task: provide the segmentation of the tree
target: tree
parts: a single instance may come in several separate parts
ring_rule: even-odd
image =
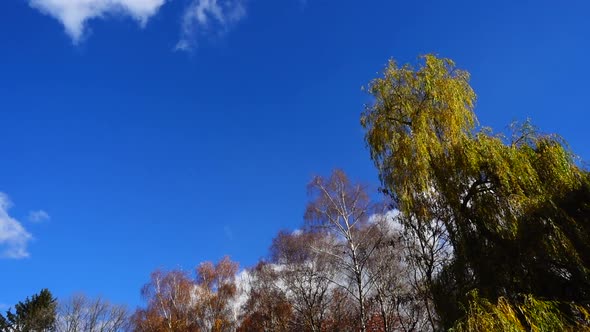
[[[255,267],[249,270],[250,279],[249,282],[250,289],[248,293],[248,298],[242,307],[243,312],[240,326],[237,331],[242,332],[263,332],[267,331],[282,332],[293,331],[293,309],[287,298],[285,290],[281,287],[279,273],[277,266],[271,263],[259,262]]]
[[[452,248],[449,243],[445,225],[440,219],[426,220],[415,219],[415,222],[405,222],[406,227],[401,235],[401,240],[404,251],[404,260],[407,266],[407,281],[412,290],[403,297],[406,305],[399,308],[407,313],[409,317],[413,317],[417,320],[409,324],[410,328],[415,323],[419,324],[419,330],[436,330],[439,323],[439,318],[436,312],[433,290],[440,282],[443,269],[452,260]],[[441,308],[447,305],[439,302],[445,297],[440,295],[438,304]],[[429,326],[423,326],[420,322],[425,317]],[[404,220],[405,216],[400,214],[397,219]]]
[[[372,288],[371,300],[378,313],[378,319],[373,319],[373,325],[379,327],[380,331],[426,331],[429,327],[425,324],[428,320],[427,308],[420,294],[421,280],[418,276],[420,271],[415,270],[412,263],[415,252],[413,247],[408,247],[408,241],[399,227],[398,214],[390,212],[382,215],[373,216],[376,227],[367,228],[364,237],[371,238],[375,241],[375,248],[374,252],[367,261],[367,272],[374,284]]]
[[[590,247],[588,215],[590,178],[587,172],[576,165],[573,155],[558,136],[539,134],[529,122],[515,128],[511,140],[492,133],[490,129],[476,127],[477,121],[474,112],[475,94],[469,84],[469,73],[456,68],[452,60],[426,55],[422,66],[416,70],[408,64],[400,67],[392,60],[386,68],[383,77],[373,80],[368,88],[375,101],[367,106],[360,121],[366,130],[365,137],[385,191],[400,209],[406,228],[416,233],[420,245],[427,245],[432,222],[442,225],[435,247],[444,241],[450,245],[451,258],[428,272],[427,285],[440,317],[436,327],[451,327],[460,319],[469,319],[469,311],[461,308],[475,308],[474,303],[509,304],[511,308],[525,308],[532,303],[538,303],[538,309],[552,300],[562,304],[558,310],[564,327],[578,324],[582,304],[590,299]],[[526,329],[536,326],[535,320],[523,313],[518,319]],[[545,300],[525,301],[529,295]],[[559,325],[539,325],[552,330]]]
[[[330,295],[331,300],[328,308],[327,321],[325,327],[325,332],[357,332],[359,326],[357,317],[356,302],[350,295],[348,291],[341,287],[331,288]]]
[[[10,310],[6,313],[6,317],[0,315],[0,330],[10,332],[44,332],[55,331],[56,315],[56,300],[48,289],[44,289],[30,298],[27,297],[26,300],[15,305],[15,313]]]
[[[235,326],[236,314],[231,306],[236,294],[235,275],[238,269],[238,264],[225,257],[216,264],[209,262],[202,263],[197,267],[195,279],[191,279],[187,273],[177,270],[167,272],[157,271],[152,273],[150,282],[143,287],[142,294],[147,301],[147,308],[136,310],[131,320],[134,331],[143,332],[158,332],[162,331],[173,332],[221,332],[233,330]]]
[[[195,305],[197,309],[197,319],[200,331],[222,332],[227,331],[233,331],[236,327],[237,314],[232,305],[234,298],[237,293],[237,287],[235,281],[235,277],[238,270],[238,264],[232,261],[226,256],[216,264],[210,262],[206,262],[199,265],[197,269],[196,288],[197,301]]]
[[[133,330],[140,332],[152,332],[169,331],[188,332],[196,330],[196,324],[194,320],[195,310],[193,303],[194,283],[185,272],[176,270],[168,272],[157,270],[151,274],[150,281],[143,287],[141,292],[147,303],[147,309],[138,309],[132,317]]]
[[[128,324],[128,314],[127,309],[123,306],[113,305],[101,298],[91,299],[82,294],[78,294],[73,296],[65,302],[60,302],[58,306],[57,332],[116,332],[125,331]]]
[[[306,232],[292,233],[280,232],[275,238],[271,247],[271,261],[279,267],[277,273],[279,282],[283,285],[288,299],[293,307],[297,330],[317,332],[323,331],[327,318],[330,301],[331,280],[334,280],[337,271],[334,263],[325,253],[325,249],[333,246],[332,242],[326,234],[314,232]]]
[[[367,272],[367,262],[376,247],[376,242],[369,237],[363,236],[362,229],[374,227],[369,221],[369,217],[376,212],[375,205],[371,203],[364,186],[351,183],[342,170],[335,170],[329,178],[315,177],[309,185],[311,200],[306,210],[305,218],[310,225],[318,230],[336,237],[335,245],[322,252],[332,257],[342,270],[341,278],[331,281],[344,288],[355,300],[358,313],[358,320],[360,331],[366,331],[366,324],[369,317],[367,313],[367,300],[373,282]]]

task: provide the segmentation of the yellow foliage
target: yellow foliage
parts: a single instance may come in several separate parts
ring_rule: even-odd
[[[450,330],[454,332],[489,331],[512,331],[519,332],[532,331],[536,332],[553,331],[588,331],[588,326],[581,322],[571,322],[560,312],[559,305],[568,306],[580,312],[587,321],[588,317],[588,312],[586,308],[577,305],[555,302],[557,301],[546,301],[540,300],[531,295],[524,296],[523,302],[517,304],[511,303],[504,297],[500,297],[495,305],[487,300],[479,296],[477,291],[472,291],[469,295],[469,303],[466,311],[467,315],[463,320],[458,323]]]

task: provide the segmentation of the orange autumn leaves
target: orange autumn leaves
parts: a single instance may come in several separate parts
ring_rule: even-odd
[[[233,330],[235,321],[230,303],[236,293],[235,276],[238,270],[238,264],[225,257],[216,264],[207,262],[197,266],[195,278],[191,278],[189,274],[183,271],[177,270],[166,272],[158,270],[151,274],[150,282],[143,287],[142,294],[147,302],[147,309],[138,309],[132,318],[132,322],[135,327],[135,331],[154,332],[166,331],[189,332],[209,331],[220,332]]]

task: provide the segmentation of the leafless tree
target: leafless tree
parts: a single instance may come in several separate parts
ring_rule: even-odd
[[[242,308],[243,312],[240,326],[237,331],[240,332],[263,332],[267,331],[280,332],[284,332],[293,331],[293,316],[291,303],[287,298],[285,288],[281,286],[277,265],[261,261],[253,268],[249,270],[249,287],[248,298]]]
[[[318,332],[323,330],[326,322],[326,317],[331,298],[330,297],[331,280],[335,277],[336,272],[334,264],[324,252],[316,249],[332,246],[326,234],[309,232],[287,233],[281,231],[274,240],[271,249],[271,258],[280,268],[278,272],[279,279],[286,291],[287,297],[292,305],[296,320],[301,326],[299,330]]]
[[[91,299],[82,294],[78,294],[59,304],[58,308],[57,323],[56,328],[57,332],[115,332],[124,331],[128,326],[128,311],[124,306],[114,305],[100,298]]]
[[[444,266],[448,266],[452,259],[453,253],[445,224],[441,219],[435,219],[427,221],[422,221],[418,218],[415,218],[414,222],[402,222],[404,226],[403,236],[406,254],[405,255],[405,260],[408,267],[408,272],[407,276],[412,288],[411,296],[416,300],[420,301],[419,305],[414,303],[415,308],[423,311],[422,320],[424,323],[420,330],[429,330],[434,331],[440,325],[432,295],[438,278]],[[400,218],[413,218],[410,216],[400,216]]]
[[[387,213],[374,215],[371,222],[376,226],[365,230],[364,237],[372,238],[375,244],[375,250],[368,260],[368,273],[373,283],[371,298],[373,305],[379,313],[380,328],[387,332],[394,331],[425,331],[433,328],[429,325],[428,309],[424,301],[422,291],[424,280],[419,272],[415,271],[416,240],[408,235],[400,221],[400,214],[394,210]]]
[[[372,237],[366,236],[368,228],[376,227],[370,221],[370,217],[378,212],[376,205],[372,203],[363,185],[351,183],[342,170],[335,170],[329,178],[315,177],[309,185],[311,200],[306,210],[305,219],[311,227],[335,236],[337,240],[331,250],[321,250],[330,256],[340,265],[341,275],[331,281],[343,288],[355,299],[358,315],[359,328],[363,332],[367,331],[368,311],[368,298],[373,286],[373,281],[367,270],[368,260],[377,248],[377,244]]]

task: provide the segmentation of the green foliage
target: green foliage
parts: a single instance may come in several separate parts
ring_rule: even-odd
[[[5,318],[0,314],[0,331],[23,332],[42,332],[55,331],[56,317],[56,308],[57,304],[56,300],[47,289],[43,289],[39,294],[36,294],[22,302],[15,305],[15,312],[8,311]]]
[[[450,327],[454,321],[463,317],[499,317],[498,308],[515,306],[521,294],[533,294],[529,301],[518,307],[518,323],[527,326],[527,317],[537,317],[535,313],[552,313],[544,304],[558,302],[588,303],[590,295],[590,178],[587,172],[576,165],[574,156],[563,140],[554,135],[541,135],[528,121],[521,125],[514,125],[510,141],[486,128],[476,129],[477,120],[473,111],[476,97],[468,82],[470,74],[456,68],[453,61],[426,55],[422,66],[416,69],[408,65],[400,67],[391,60],[383,75],[371,83],[368,90],[375,98],[374,103],[367,106],[361,120],[373,160],[378,168],[384,189],[393,199],[403,214],[406,226],[419,231],[424,228],[416,227],[437,219],[443,223],[453,254],[452,262],[445,265],[429,285],[443,326]],[[499,304],[495,307],[481,302],[476,308],[465,293],[476,288],[480,297]],[[572,312],[556,308],[561,314],[544,320],[543,324],[572,318]],[[545,298],[550,302],[534,302],[536,298]],[[456,299],[453,308],[448,298]]]

